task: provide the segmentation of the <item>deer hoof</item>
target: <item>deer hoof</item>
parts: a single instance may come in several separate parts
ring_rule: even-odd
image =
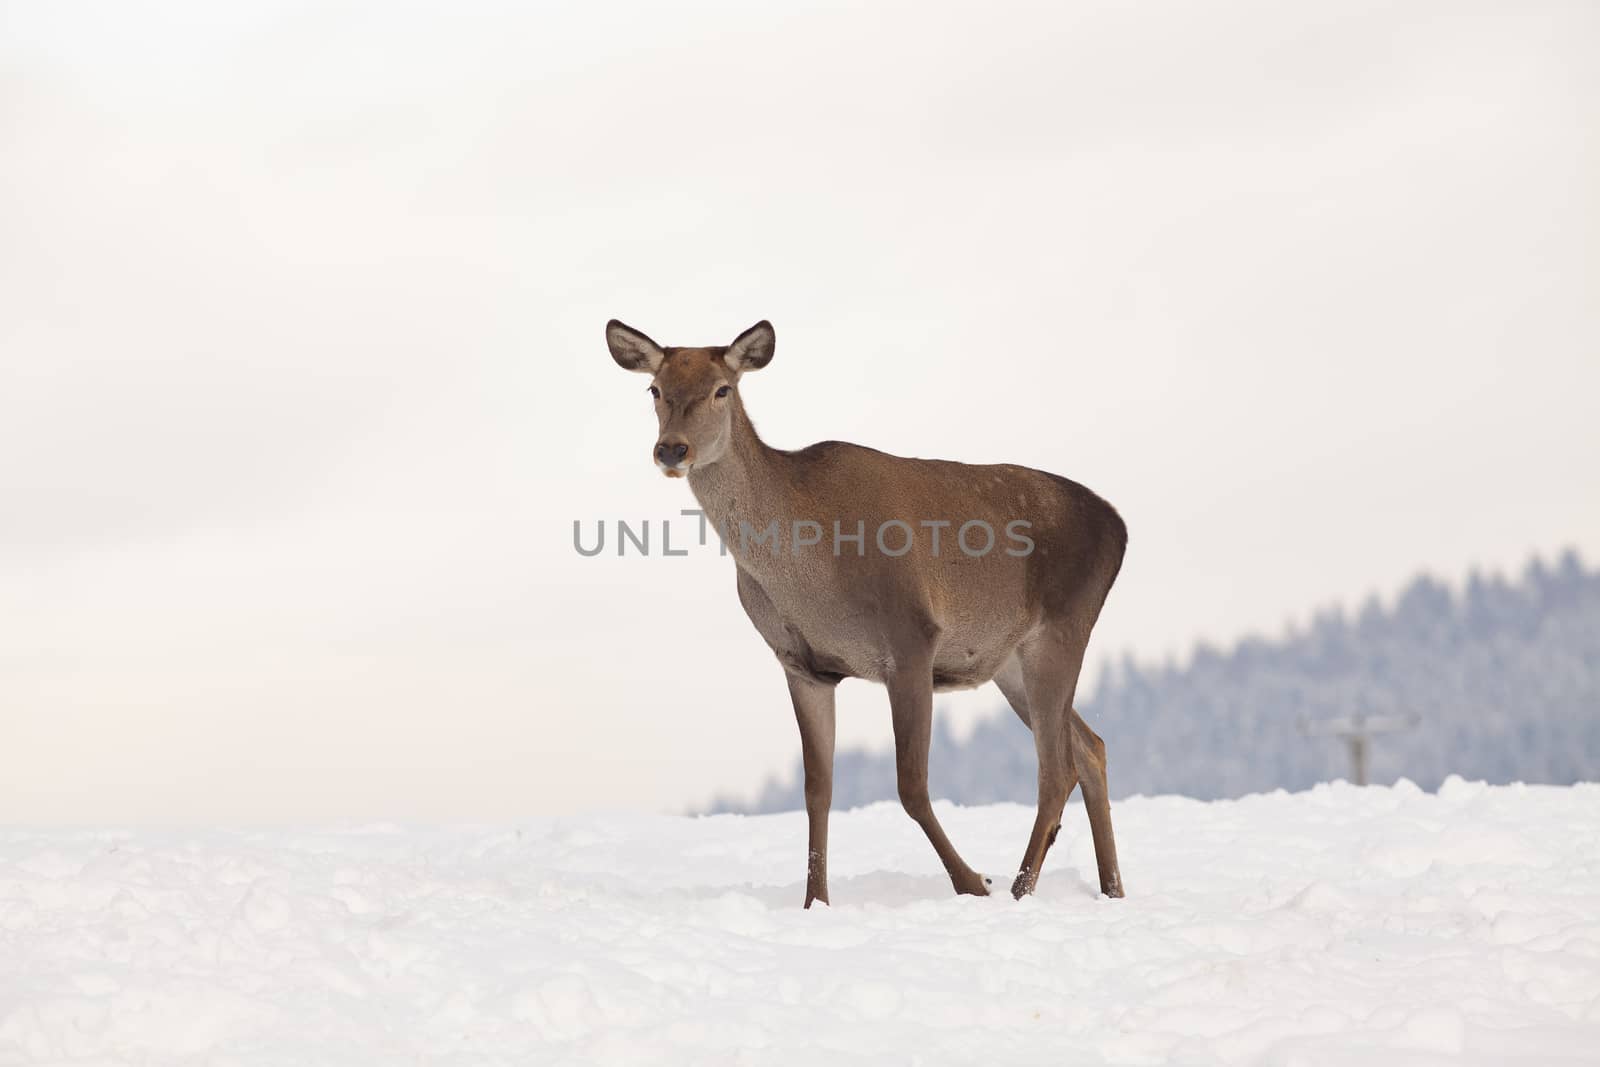
[[[969,871],[966,875],[952,878],[953,887],[958,895],[988,896],[992,880],[987,877]]]

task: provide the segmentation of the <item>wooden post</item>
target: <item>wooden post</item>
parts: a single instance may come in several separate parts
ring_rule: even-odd
[[[1372,738],[1378,735],[1413,728],[1421,719],[1415,714],[1400,716],[1370,716],[1363,713],[1356,713],[1351,715],[1313,722],[1302,716],[1299,721],[1300,732],[1308,736],[1335,736],[1345,742],[1350,758],[1352,783],[1361,786],[1368,785],[1369,748]]]

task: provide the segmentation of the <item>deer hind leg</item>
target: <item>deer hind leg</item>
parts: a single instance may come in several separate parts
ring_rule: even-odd
[[[1096,849],[1102,891],[1111,896],[1122,896],[1111,826],[1105,776],[1104,745],[1071,707],[1088,635],[1065,625],[1034,635],[1018,651],[1022,689],[1015,698],[1017,671],[1004,671],[998,679],[1015,708],[1019,699],[1027,712],[1025,719],[1033,731],[1038,759],[1038,806],[1035,824],[1011,891],[1018,899],[1035,888],[1046,854],[1058,834],[1066,800],[1073,787],[1082,783]]]
[[[1045,703],[1044,707],[1064,706],[1068,722],[1063,729],[1058,716],[1038,716],[1030,702],[1029,678],[1031,673],[1036,700],[1055,701],[1054,692],[1066,684],[1064,676],[1070,669],[1072,691],[1083,659],[1081,645],[1073,658],[1071,642],[1048,641],[1030,651],[1031,672],[1018,653],[1008,659],[994,679],[1020,719],[1033,730],[1039,758],[1039,814],[1012,893],[1018,897],[1034,888],[1046,853],[1055,840],[1067,796],[1081,782],[1095,848],[1101,891],[1110,898],[1124,896],[1110,815],[1104,743],[1072,706],[1070,690],[1061,705]],[[1065,758],[1060,751],[1064,743],[1071,748]]]
[[[996,674],[994,681],[1023,724],[1032,732],[1033,727],[1031,714],[1027,700],[1026,688],[1020,660],[1014,653]],[[1076,766],[1066,766],[1067,782],[1066,793],[1069,798],[1078,781]],[[1087,727],[1074,711],[1075,725],[1087,732]]]
[[[1072,721],[1073,755],[1077,778],[1081,781],[1086,811],[1089,819],[1096,857],[1101,892],[1109,898],[1122,898],[1124,894],[1111,819],[1107,782],[1105,747],[1103,741],[1073,709],[1068,708]]]
[[[988,895],[988,880],[972,870],[958,854],[933,813],[928,785],[928,764],[931,741],[932,713],[932,665],[919,663],[898,670],[887,680],[895,738],[898,792],[904,809],[922,828],[947,871],[957,894]]]
[[[1038,759],[1037,808],[1036,819],[1012,888],[1012,895],[1018,899],[1034,890],[1045,856],[1059,830],[1061,817],[1070,790],[1072,769],[1070,720],[1066,712],[1071,703],[1082,654],[1082,642],[1075,642],[1061,634],[1049,633],[1033,636],[1020,651],[1025,700]]]

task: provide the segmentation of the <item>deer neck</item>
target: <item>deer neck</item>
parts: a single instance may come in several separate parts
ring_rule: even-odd
[[[742,561],[746,553],[740,551],[740,523],[749,523],[755,530],[762,530],[775,519],[779,521],[780,533],[786,545],[791,517],[783,499],[782,487],[786,484],[785,453],[767,446],[758,436],[741,403],[736,401],[731,419],[729,447],[717,461],[704,467],[693,468],[688,477],[690,487],[710,523],[721,535],[729,551]]]

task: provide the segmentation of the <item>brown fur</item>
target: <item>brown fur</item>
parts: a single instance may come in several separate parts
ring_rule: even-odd
[[[615,320],[607,326],[608,345],[620,366],[651,375],[659,424],[655,462],[669,476],[687,475],[691,490],[735,557],[741,605],[786,672],[800,730],[810,831],[806,902],[827,901],[826,853],[834,739],[834,686],[847,676],[885,684],[894,720],[899,798],[930,839],[959,893],[986,894],[988,882],[967,866],[947,839],[932,810],[926,782],[933,692],[995,681],[1035,738],[1039,764],[1038,813],[1012,892],[1031,892],[1072,788],[1082,784],[1104,894],[1122,896],[1106,787],[1104,745],[1072,707],[1085,645],[1122,562],[1127,529],[1111,505],[1076,482],[1025,467],[903,458],[844,442],[825,442],[792,452],[770,448],[758,438],[737,394],[740,375],[769,363],[775,339],[769,324],[757,324],[725,348],[664,348]],[[958,529],[972,520],[987,523],[997,536],[993,549],[979,557],[960,550]],[[903,556],[881,552],[875,532],[892,519],[908,525],[915,537]],[[820,525],[821,543],[800,546],[791,535],[796,519]],[[778,552],[742,534],[761,531],[778,521]],[[1006,536],[1009,522],[1025,521],[1031,552]],[[843,534],[866,533],[862,552],[845,540],[835,555],[834,522]],[[905,542],[904,530],[890,526],[885,547],[897,553]],[[928,523],[946,522],[935,555]],[[973,527],[973,551],[985,541]]]

